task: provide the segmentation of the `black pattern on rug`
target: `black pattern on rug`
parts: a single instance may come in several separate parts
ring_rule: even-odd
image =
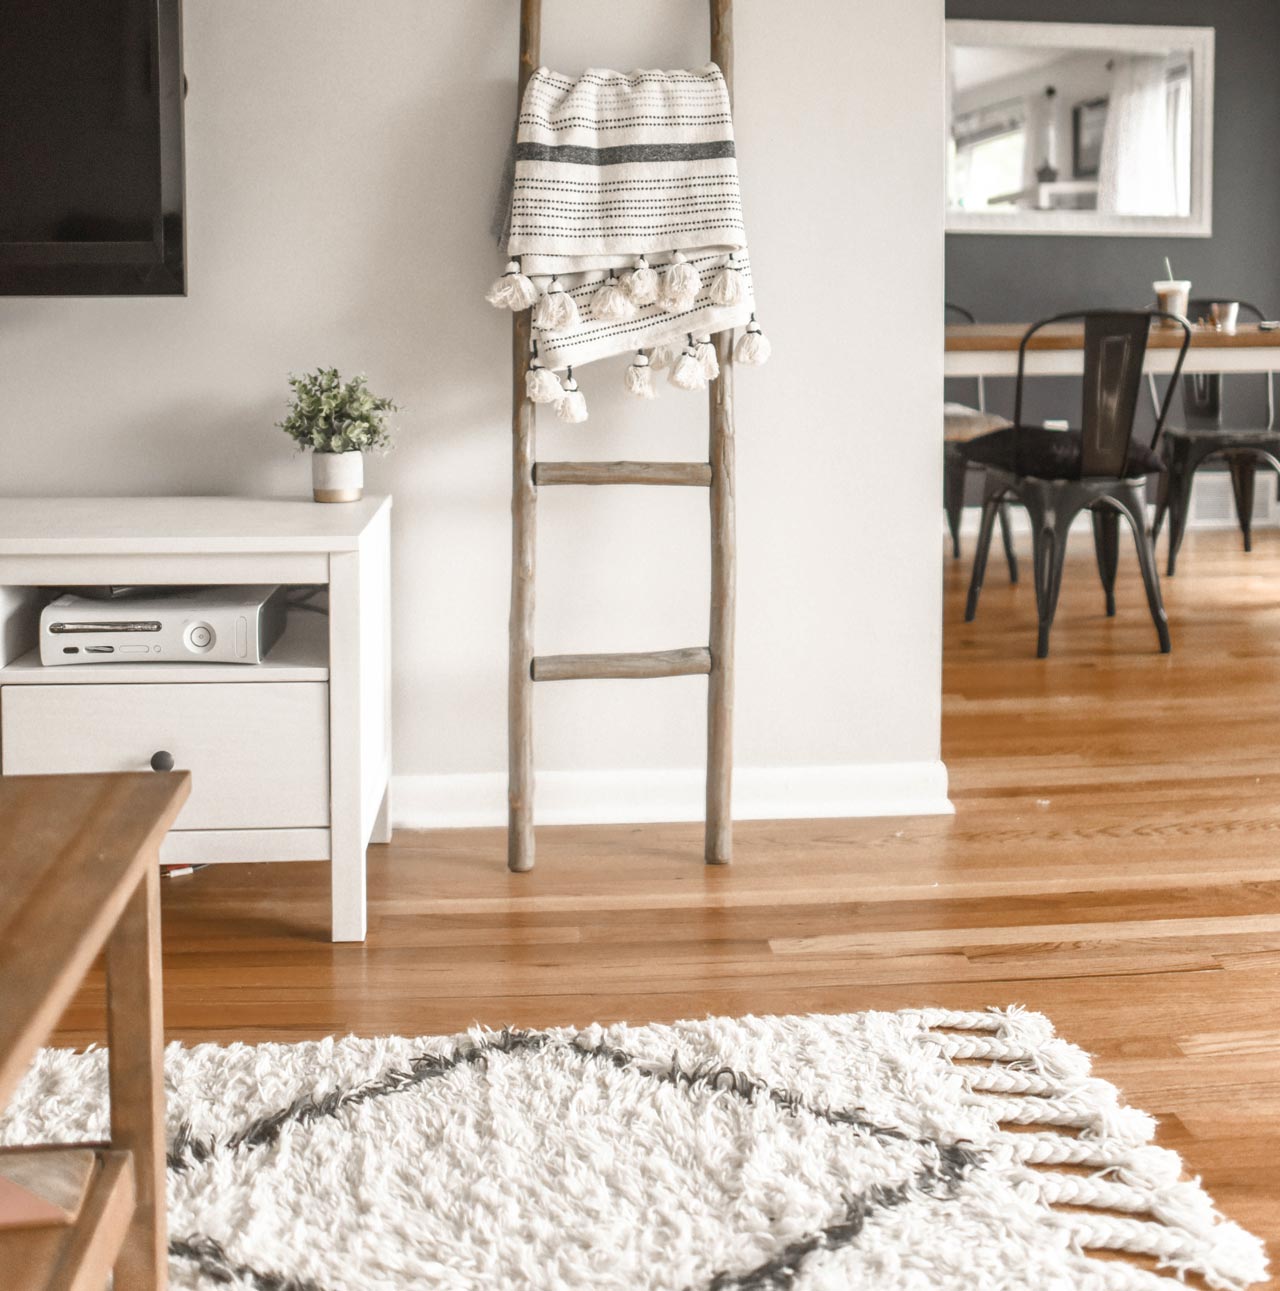
[[[870,1120],[861,1109],[833,1109],[810,1103],[794,1091],[774,1088],[759,1079],[724,1064],[684,1069],[674,1054],[668,1066],[655,1067],[623,1049],[577,1035],[562,1051],[637,1073],[688,1093],[698,1090],[728,1092],[750,1103],[764,1097],[791,1114],[805,1113],[833,1125],[846,1126],[874,1137],[912,1144],[936,1152],[937,1162],[920,1170],[911,1181],[894,1187],[877,1187],[846,1202],[846,1210],[835,1222],[790,1243],[763,1264],[743,1273],[720,1272],[711,1279],[706,1291],[789,1291],[800,1274],[802,1262],[817,1250],[837,1250],[854,1244],[871,1215],[921,1197],[944,1199],[952,1194],[982,1157],[976,1150],[928,1137],[916,1137]],[[308,1094],[275,1111],[255,1119],[222,1141],[196,1139],[188,1122],[181,1122],[166,1153],[169,1169],[178,1172],[211,1159],[218,1151],[273,1145],[288,1124],[307,1125],[326,1117],[336,1117],[343,1109],[406,1091],[465,1066],[484,1065],[492,1054],[510,1055],[542,1052],[556,1040],[548,1033],[508,1029],[484,1040],[462,1043],[449,1054],[424,1054],[412,1059],[407,1068],[393,1070],[352,1090],[335,1089],[319,1098]],[[205,1275],[218,1284],[247,1280],[255,1291],[326,1291],[320,1285],[233,1262],[219,1243],[209,1237],[190,1236],[169,1242],[170,1255],[195,1261]]]
[[[220,1243],[209,1237],[188,1236],[182,1239],[171,1240],[168,1247],[170,1256],[193,1261],[210,1280],[218,1284],[248,1281],[255,1291],[326,1291],[320,1285],[308,1279],[299,1279],[271,1272],[265,1272],[232,1260]]]
[[[256,1119],[223,1141],[195,1139],[188,1122],[180,1123],[167,1153],[169,1169],[179,1171],[206,1161],[219,1150],[271,1145],[287,1124],[307,1125],[325,1117],[336,1117],[342,1109],[409,1090],[467,1065],[483,1065],[491,1054],[515,1054],[542,1051],[555,1040],[548,1033],[507,1029],[487,1039],[458,1045],[450,1055],[425,1054],[412,1059],[407,1069],[393,1070],[353,1090],[334,1089],[319,1099],[309,1093],[276,1111]],[[700,1088],[733,1093],[749,1102],[765,1097],[790,1113],[804,1112],[828,1123],[858,1129],[875,1137],[934,1148],[943,1160],[971,1166],[978,1158],[971,1150],[929,1137],[915,1137],[899,1129],[874,1123],[859,1109],[832,1109],[810,1103],[793,1091],[774,1089],[765,1082],[723,1064],[684,1069],[674,1054],[668,1067],[652,1067],[625,1050],[602,1043],[594,1044],[581,1033],[563,1050],[637,1073],[688,1092]]]
[[[318,1099],[309,1093],[275,1112],[257,1118],[222,1142],[195,1139],[187,1122],[179,1125],[167,1155],[168,1168],[179,1172],[194,1164],[203,1163],[219,1150],[264,1146],[274,1143],[285,1126],[291,1124],[308,1125],[326,1117],[336,1117],[343,1109],[376,1099],[403,1092],[469,1064],[482,1064],[490,1053],[535,1052],[545,1047],[551,1038],[542,1033],[507,1030],[484,1042],[460,1045],[449,1055],[424,1054],[414,1058],[407,1069],[391,1070],[378,1079],[348,1091],[336,1089]]]
[[[899,1206],[922,1195],[940,1200],[952,1196],[976,1159],[976,1155],[959,1148],[940,1170],[925,1169],[919,1172],[911,1183],[889,1188],[877,1186],[862,1195],[848,1201],[843,1216],[834,1223],[790,1243],[769,1260],[744,1273],[720,1272],[708,1284],[707,1291],[790,1291],[802,1271],[803,1261],[816,1251],[841,1249],[855,1244],[872,1214]]]

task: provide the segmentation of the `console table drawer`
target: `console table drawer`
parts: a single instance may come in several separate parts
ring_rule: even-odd
[[[178,829],[250,829],[324,827],[329,824],[328,688],[325,683],[254,683],[9,685],[0,694],[0,765],[5,775],[148,770],[156,752],[171,753],[174,767],[192,771],[192,795],[175,823]]]

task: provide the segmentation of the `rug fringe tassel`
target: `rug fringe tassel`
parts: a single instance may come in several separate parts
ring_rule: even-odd
[[[993,1125],[990,1139],[977,1147],[1002,1154],[1025,1169],[1020,1183],[1042,1204],[1082,1257],[1094,1249],[1148,1256],[1178,1277],[1195,1272],[1217,1291],[1238,1291],[1266,1277],[1267,1259],[1262,1241],[1220,1216],[1196,1182],[1180,1182],[1183,1164],[1176,1153],[1154,1145],[1155,1122],[1148,1114],[1120,1105],[1114,1087],[1092,1076],[1089,1055],[1055,1036],[1047,1017],[1018,1008],[977,1012],[929,1009],[916,1011],[926,1039],[954,1064],[974,1107],[984,1110]],[[1081,1166],[1097,1172],[1088,1176],[1035,1169],[1047,1165]],[[1045,1132],[1006,1132],[1001,1125],[1053,1127]],[[1117,1279],[1119,1266],[1110,1265],[1107,1273]]]

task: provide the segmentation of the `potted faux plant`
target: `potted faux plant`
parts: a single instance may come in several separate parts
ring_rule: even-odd
[[[390,399],[370,393],[363,374],[344,382],[336,368],[321,368],[301,376],[290,375],[289,380],[293,393],[286,418],[277,425],[304,450],[312,449],[313,493],[316,502],[347,502],[361,499],[363,490],[363,454],[365,450],[390,448],[391,436],[387,414],[400,410]]]

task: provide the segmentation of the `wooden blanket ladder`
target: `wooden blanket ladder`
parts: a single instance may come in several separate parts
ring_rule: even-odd
[[[610,462],[536,462],[535,457],[535,406],[525,395],[525,373],[531,348],[531,310],[514,313],[512,361],[513,397],[512,564],[509,681],[509,806],[508,867],[523,872],[534,866],[532,693],[534,682],[571,679],[646,678],[706,674],[708,678],[705,857],[708,864],[727,864],[732,858],[731,806],[735,582],[733,363],[732,333],[723,331],[713,337],[721,375],[709,385],[709,449],[706,463]],[[539,487],[554,485],[629,485],[703,486],[709,491],[711,597],[709,645],[656,652],[534,656],[536,506]],[[542,0],[522,0],[517,110],[528,80],[540,64]],[[711,53],[732,95],[733,63],[732,0],[709,0]]]

